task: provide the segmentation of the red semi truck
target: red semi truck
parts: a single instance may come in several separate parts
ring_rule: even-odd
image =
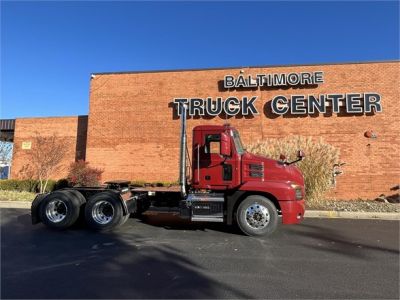
[[[280,218],[283,224],[297,224],[303,219],[305,208],[305,192],[303,176],[294,163],[304,158],[302,151],[298,151],[298,159],[292,162],[280,161],[252,154],[244,149],[238,132],[235,128],[228,125],[217,126],[213,125],[196,126],[193,130],[192,157],[192,166],[187,166],[186,113],[186,106],[180,105],[181,119],[179,176],[180,189],[160,187],[130,188],[128,181],[109,181],[102,187],[76,187],[58,190],[50,193],[38,195],[32,203],[31,212],[33,225],[40,222],[52,228],[65,229],[72,225],[80,218],[84,218],[89,227],[98,230],[109,230],[123,224],[131,214],[139,215],[145,212],[170,212],[195,222],[224,222],[229,225],[236,223],[244,234],[252,236],[268,235],[276,229]],[[188,180],[187,169],[191,170],[191,179]]]

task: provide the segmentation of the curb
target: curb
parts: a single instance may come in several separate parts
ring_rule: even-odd
[[[334,211],[306,210],[304,218],[336,218],[359,219],[368,219],[391,220],[400,220],[400,213],[395,213],[373,212],[356,212]],[[27,201],[0,201],[0,208],[8,208],[31,209],[31,202]]]
[[[32,202],[28,201],[0,201],[0,208],[17,208],[26,209],[30,209],[31,207]]]
[[[305,212],[305,218],[336,218],[359,219],[369,219],[392,220],[400,220],[400,213],[373,212],[358,212],[336,211],[325,211],[313,210],[309,210]]]

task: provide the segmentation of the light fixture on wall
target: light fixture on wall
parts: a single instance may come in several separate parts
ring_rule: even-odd
[[[371,130],[366,131],[364,132],[364,136],[367,138],[375,139],[377,138],[377,134]]]

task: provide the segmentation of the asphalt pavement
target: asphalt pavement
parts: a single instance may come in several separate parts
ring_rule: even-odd
[[[395,299],[399,299],[399,221],[334,219],[307,219],[300,225],[281,226],[270,238],[254,238],[243,236],[237,229],[219,224],[189,224],[164,215],[149,217],[143,221],[132,218],[122,227],[111,233],[97,233],[80,226],[64,231],[56,231],[45,228],[42,224],[31,225],[28,209],[1,209],[1,298],[114,298],[275,298]]]

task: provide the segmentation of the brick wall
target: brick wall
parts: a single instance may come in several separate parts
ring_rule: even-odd
[[[77,116],[75,117],[64,117],[42,118],[20,118],[16,119],[16,123],[14,137],[14,148],[11,177],[14,178],[22,178],[25,176],[21,172],[24,166],[29,163],[28,157],[27,155],[28,151],[34,151],[35,144],[34,141],[34,137],[37,131],[42,136],[52,136],[54,133],[59,139],[65,141],[68,147],[68,151],[67,154],[60,165],[60,171],[52,175],[53,180],[65,177],[67,173],[68,166],[77,159],[84,159],[86,150],[87,120],[87,116]],[[31,143],[31,150],[27,149],[22,149],[22,144],[23,142]]]
[[[90,93],[90,106],[86,157],[90,164],[104,169],[103,179],[125,179],[175,181],[178,177],[179,133],[179,119],[174,117],[171,100],[176,97],[195,97],[258,96],[257,105],[260,115],[251,118],[235,117],[229,119],[229,123],[238,128],[245,144],[269,137],[281,137],[289,135],[320,136],[341,150],[341,159],[347,163],[331,195],[339,199],[374,198],[383,193],[387,195],[395,193],[389,190],[399,183],[400,165],[399,159],[400,137],[398,108],[399,102],[399,62],[383,62],[378,63],[346,64],[280,67],[244,68],[244,74],[304,72],[324,71],[325,82],[319,86],[300,89],[227,91],[220,88],[219,83],[226,74],[238,75],[241,69],[231,69],[113,74],[98,74],[91,80]],[[383,112],[370,115],[351,116],[344,114],[328,116],[285,117],[273,115],[264,109],[264,104],[277,95],[343,93],[350,92],[379,92],[382,97]],[[202,124],[220,124],[225,121],[219,117],[211,118],[197,118],[188,120],[189,142],[191,139],[190,131],[194,126]],[[363,134],[367,130],[372,130],[378,134],[378,139],[366,139]]]

